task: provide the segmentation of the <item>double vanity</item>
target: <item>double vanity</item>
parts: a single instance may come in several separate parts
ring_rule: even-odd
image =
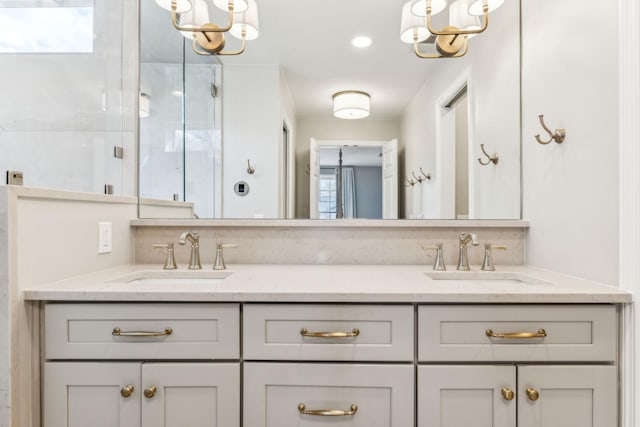
[[[484,426],[491,427],[614,426],[618,423],[619,354],[620,308],[632,299],[629,294],[612,287],[522,265],[501,266],[493,273],[472,265],[472,272],[436,271],[426,265],[230,265],[228,270],[213,271],[210,264],[199,270],[163,270],[161,265],[132,264],[68,279],[24,291],[25,298],[42,302],[43,415],[44,427],[101,425],[146,427],[169,426],[271,427],[292,426],[441,427]]]

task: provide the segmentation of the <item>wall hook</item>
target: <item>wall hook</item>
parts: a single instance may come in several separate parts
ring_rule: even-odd
[[[255,173],[255,168],[251,166],[250,161],[250,159],[248,159],[247,162],[248,166],[247,171],[247,173],[251,175]]]
[[[420,168],[420,172],[422,175],[422,179],[425,180],[431,180],[431,175],[430,173],[426,173],[424,172],[422,167]]]
[[[305,173],[310,176],[310,164],[307,164],[306,167]]]
[[[539,134],[535,136],[537,142],[543,145],[549,144],[551,141],[555,141],[556,143],[560,144],[565,140],[566,133],[564,128],[556,129],[553,133],[545,124],[544,119],[544,115],[540,114],[538,117],[541,124],[544,130],[549,134],[550,138],[548,141],[542,141]]]
[[[482,165],[487,165],[490,163],[494,163],[492,164],[497,165],[499,158],[496,152],[494,154],[490,156],[486,151],[484,147],[484,144],[480,144],[481,149],[483,154],[489,159],[485,162],[482,161],[482,158],[478,158],[479,163]]]
[[[409,186],[413,187],[417,182],[417,181],[410,180],[407,176],[405,176],[406,182],[407,180],[408,185],[405,185],[405,187],[409,187]]]

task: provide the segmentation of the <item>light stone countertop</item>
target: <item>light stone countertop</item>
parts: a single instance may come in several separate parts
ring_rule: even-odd
[[[102,302],[107,301],[192,302],[286,302],[379,303],[626,303],[632,300],[631,294],[618,288],[529,266],[501,266],[494,275],[524,280],[519,283],[514,280],[434,280],[426,275],[435,273],[464,278],[489,278],[494,273],[480,271],[479,266],[472,266],[472,272],[434,272],[429,265],[400,265],[377,266],[367,265],[230,265],[225,272],[213,272],[210,265],[204,265],[201,271],[188,271],[182,264],[179,270],[165,271],[158,265],[135,265],[126,265],[81,276],[74,277],[23,290],[24,299],[31,300]],[[206,283],[201,278],[228,274],[226,278]],[[135,280],[147,277],[150,283],[143,283]],[[176,282],[169,280],[163,282],[165,278],[174,278]]]

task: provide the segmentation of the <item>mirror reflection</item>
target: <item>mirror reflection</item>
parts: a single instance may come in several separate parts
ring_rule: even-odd
[[[353,0],[347,4],[307,3],[294,0],[275,0],[259,5],[259,37],[246,43],[246,50],[239,56],[202,56],[192,53],[192,40],[184,38],[171,24],[171,14],[150,1],[142,2],[140,91],[150,98],[150,116],[140,119],[140,173],[141,217],[264,218],[335,218],[342,208],[342,218],[487,219],[520,219],[519,38],[519,0],[509,0],[491,14],[491,23],[485,32],[465,41],[467,53],[459,58],[421,59],[415,55],[413,46],[400,40],[402,5],[381,0],[373,7],[365,0]],[[383,165],[361,164],[352,151],[371,143],[381,144],[396,140],[392,173],[385,174]],[[366,118],[340,119],[334,95],[346,91],[368,93],[367,105],[357,104],[354,112],[367,108]],[[439,29],[454,23],[463,0],[447,1],[441,13],[431,17],[432,27]],[[439,52],[435,36],[420,37],[417,47],[420,52]],[[209,22],[225,22],[226,13],[211,5],[207,10]],[[501,161],[484,165],[481,144],[489,154],[496,153]],[[351,41],[365,35],[372,41],[368,47],[356,47]],[[228,36],[228,48],[233,49],[239,41]],[[339,168],[339,151],[343,153],[343,168]],[[314,16],[301,21],[298,16]]]

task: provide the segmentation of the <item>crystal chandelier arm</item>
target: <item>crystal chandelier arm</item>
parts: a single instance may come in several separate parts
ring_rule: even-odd
[[[414,38],[413,45],[415,54],[420,58],[424,59],[445,58],[456,58],[464,56],[468,50],[468,40],[465,40],[464,44],[464,48],[459,52],[454,55],[449,56],[440,54],[427,54],[420,52],[418,45],[418,40],[417,35],[418,34],[414,33]]]
[[[483,0],[483,24],[480,29],[474,30],[465,30],[459,29],[454,31],[448,30],[442,30],[438,31],[432,28],[431,23],[431,0],[426,0],[426,18],[427,28],[430,33],[437,36],[444,35],[463,35],[478,34],[483,32],[487,29],[489,21],[489,8],[487,0]]]
[[[204,33],[205,32],[228,32],[231,28],[233,24],[233,11],[234,9],[233,0],[229,0],[228,8],[229,10],[229,20],[228,24],[224,27],[218,28],[192,27],[183,27],[178,24],[177,19],[177,0],[172,0],[171,6],[172,12],[172,23],[175,29],[179,31],[194,32]]]

